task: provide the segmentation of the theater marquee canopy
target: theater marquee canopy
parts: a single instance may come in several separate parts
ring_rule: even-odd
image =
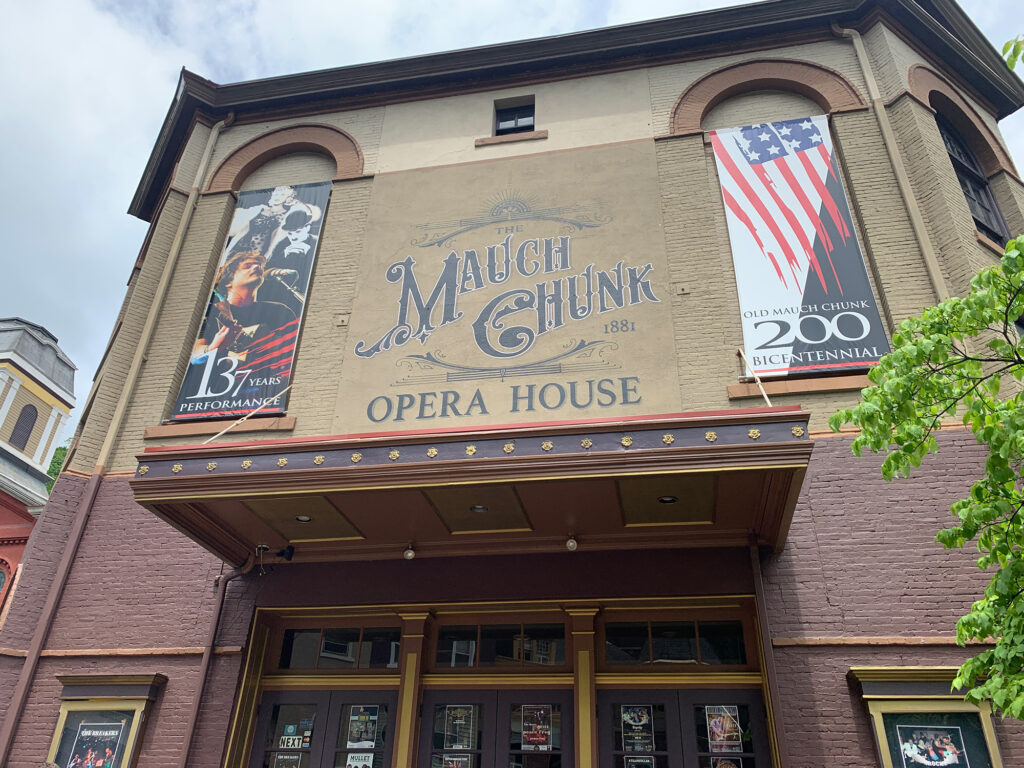
[[[398,558],[410,547],[417,557],[467,554],[564,551],[571,536],[585,549],[703,546],[746,546],[754,536],[758,544],[781,550],[813,446],[807,434],[807,412],[784,407],[678,414],[613,421],[592,420],[570,424],[516,426],[467,431],[352,436],[146,449],[131,483],[137,501],[229,563],[241,566],[265,544],[264,560],[329,561]]]

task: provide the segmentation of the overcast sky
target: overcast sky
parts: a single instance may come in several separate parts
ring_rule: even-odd
[[[0,122],[3,138],[0,147],[0,220],[7,235],[0,257],[0,316],[19,316],[48,327],[77,366],[76,395],[82,405],[107,340],[147,225],[125,213],[174,92],[182,66],[218,84],[582,30],[737,4],[707,0],[523,0],[512,4],[495,0],[377,0],[373,3],[344,0],[64,0],[53,3],[23,1],[4,3],[5,33],[0,52]],[[1024,28],[1018,0],[971,0],[962,4],[985,34],[998,45]],[[1003,122],[1003,131],[1018,162],[1024,164],[1024,110]]]

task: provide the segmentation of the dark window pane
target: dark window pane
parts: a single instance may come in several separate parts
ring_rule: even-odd
[[[481,626],[480,638],[479,666],[499,666],[520,665],[519,652],[522,638],[519,625],[505,625],[503,626]]]
[[[742,623],[738,621],[701,621],[699,625],[701,663],[707,664],[726,664],[741,665],[746,663]]]
[[[319,668],[350,668],[355,667],[357,660],[360,633],[359,629],[344,628],[342,629],[328,629],[324,631],[322,646],[320,651]]]
[[[530,665],[565,665],[565,624],[552,624],[550,625],[525,625],[522,639],[524,663]]]
[[[651,626],[652,647],[654,662],[659,663],[697,663],[696,635],[694,622],[654,622]]]
[[[279,665],[280,669],[312,669],[315,665],[320,637],[320,630],[286,630],[284,634],[281,656]]]
[[[605,629],[605,636],[606,646],[605,650],[606,662],[610,664],[644,664],[649,663],[650,659],[648,637],[648,624],[644,623],[607,623]]]
[[[363,632],[359,661],[359,668],[397,668],[398,664],[401,633],[399,628],[365,628]]]
[[[499,135],[534,130],[535,104],[529,104],[509,108],[497,109],[495,116],[496,134]]]
[[[438,644],[436,662],[437,666],[452,667],[468,667],[475,666],[477,634],[477,626],[452,626],[441,628],[438,633]]]

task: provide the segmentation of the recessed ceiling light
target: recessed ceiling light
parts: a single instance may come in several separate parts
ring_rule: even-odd
[[[476,513],[484,513],[488,511],[488,506],[479,504],[474,504],[469,507],[469,511]]]
[[[298,515],[294,517],[298,522],[303,523],[308,523],[312,521],[311,517],[307,515]]]
[[[666,495],[658,497],[658,502],[662,504],[673,504],[678,502],[678,497],[670,495]]]

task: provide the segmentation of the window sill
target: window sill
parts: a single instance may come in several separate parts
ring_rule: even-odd
[[[516,133],[479,138],[474,141],[476,147],[536,140],[545,139],[548,137],[548,130],[544,130]]]
[[[761,381],[765,391],[769,396],[776,395],[834,392],[859,390],[872,385],[866,375],[848,375],[843,376],[775,381]],[[728,396],[729,400],[748,398],[761,397],[761,392],[755,382],[741,382],[727,387]]]
[[[159,439],[194,436],[215,435],[225,429],[231,422],[225,420],[221,421],[189,422],[175,423],[146,427],[143,434],[144,439]],[[272,417],[254,417],[234,426],[229,432],[233,433],[276,431],[293,431],[296,424],[296,416],[274,416]]]
[[[976,240],[982,245],[987,248],[1000,257],[1004,255],[1005,249],[996,242],[979,231],[975,230]]]

